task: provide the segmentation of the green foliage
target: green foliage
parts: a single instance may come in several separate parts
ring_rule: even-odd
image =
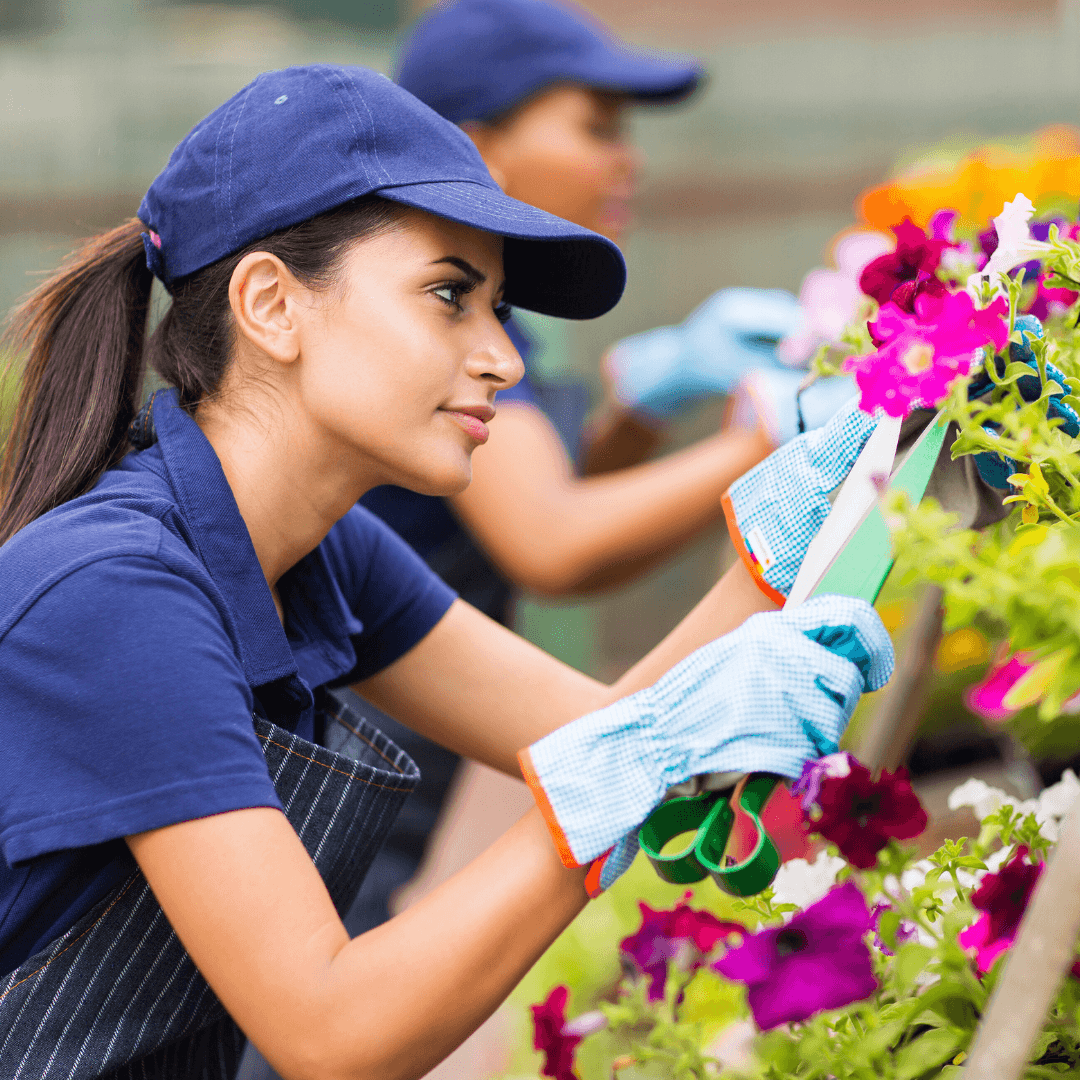
[[[1061,431],[1061,419],[1047,417],[1049,396],[1065,392],[1064,402],[1080,409],[1080,339],[1075,310],[1046,324],[1044,339],[1030,342],[1044,383],[1038,400],[1026,402],[1017,389],[1018,379],[1032,372],[1028,365],[1009,361],[1000,376],[992,363],[985,366],[995,386],[989,395],[969,402],[966,383],[957,385],[943,408],[960,429],[951,449],[953,458],[990,451],[1000,453],[1017,463],[1004,504],[1013,507],[1008,519],[985,531],[956,529],[956,519],[930,500],[915,508],[895,497],[890,505],[899,525],[893,534],[902,581],[929,580],[944,587],[948,629],[977,623],[1008,642],[1009,649],[1034,653],[1037,664],[1010,692],[1008,704],[1018,709],[1036,705],[1038,718],[1046,723],[1060,716],[1063,704],[1080,689],[1080,442]],[[1047,265],[1062,287],[1080,288],[1080,244],[1058,238],[1054,228]],[[1010,326],[1022,292],[1022,282],[1010,286]],[[1065,387],[1047,377],[1047,362],[1064,373]]]

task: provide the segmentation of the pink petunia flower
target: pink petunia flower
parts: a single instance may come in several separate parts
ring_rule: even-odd
[[[867,998],[878,988],[872,972],[870,952],[864,938],[872,924],[864,896],[852,882],[833,888],[824,898],[796,915],[785,926],[768,928],[747,937],[744,942],[711,965],[721,976],[747,984],[748,1001],[758,1028],[766,1030],[784,1023],[804,1020],[822,1010],[836,1008]]]
[[[643,922],[637,932],[620,942],[620,949],[649,980],[648,997],[652,1001],[663,1000],[669,961],[673,961],[685,971],[693,971],[703,966],[705,959],[720,943],[725,942],[733,935],[743,936],[745,928],[738,923],[721,921],[707,911],[691,909],[684,899],[671,910],[654,910],[643,902],[639,902]]]
[[[946,397],[955,380],[970,373],[973,358],[977,349],[989,345],[996,352],[1007,344],[1006,302],[1001,297],[984,310],[976,309],[969,294],[962,292],[937,296],[925,294],[916,297],[913,314],[904,312],[895,304],[885,304],[873,326],[874,338],[881,343],[876,353],[847,358],[843,369],[854,374],[861,393],[861,407],[869,413],[879,406],[890,416],[903,417],[917,405],[934,406]]]
[[[876,781],[868,768],[852,758],[848,774],[841,777],[823,777],[816,802],[821,814],[810,827],[837,846],[849,863],[861,869],[875,866],[878,852],[886,846],[890,838],[909,839],[919,835],[926,827],[929,818],[909,783],[907,769],[901,768],[892,773],[884,770]]]
[[[574,1067],[574,1052],[583,1035],[565,1032],[566,1020],[565,1013],[569,992],[567,986],[556,986],[543,1003],[531,1006],[534,1026],[534,1048],[546,1055],[541,1071],[542,1075],[562,1080],[578,1080]]]
[[[1027,848],[1021,847],[1014,858],[997,873],[988,873],[971,897],[973,905],[984,913],[979,920],[958,935],[958,941],[962,948],[975,950],[977,969],[983,973],[988,972],[999,957],[1011,946],[1019,929],[1022,918],[1043,869],[1043,863],[1029,863]]]
[[[1004,699],[1016,682],[1034,666],[1035,661],[1029,653],[1015,653],[1001,663],[994,665],[982,681],[966,688],[963,693],[964,704],[972,712],[986,720],[1000,722],[1014,715],[1018,711],[1005,705]]]

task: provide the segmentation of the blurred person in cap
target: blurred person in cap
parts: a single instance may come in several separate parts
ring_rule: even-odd
[[[721,517],[721,496],[733,481],[797,431],[795,399],[803,374],[777,363],[773,346],[800,324],[797,300],[784,290],[728,288],[707,299],[681,326],[659,328],[616,343],[603,364],[610,394],[582,440],[584,412],[563,387],[549,388],[530,375],[530,365],[553,321],[515,312],[506,329],[525,362],[525,376],[515,388],[500,390],[492,440],[475,459],[472,484],[461,494],[445,501],[394,487],[377,488],[362,503],[389,523],[453,588],[494,619],[509,625],[518,587],[549,596],[580,594],[633,579],[674,553]],[[397,82],[471,136],[494,179],[508,195],[618,241],[628,226],[638,160],[625,128],[629,106],[679,103],[694,93],[705,75],[698,59],[645,52],[625,45],[577,7],[538,0],[455,0],[437,5],[419,20],[400,50]],[[387,918],[389,894],[413,874],[456,767],[455,758],[394,725],[394,733],[420,762],[424,779],[371,873],[350,927],[358,932]],[[709,395],[729,394],[741,383],[739,422],[679,452],[645,463],[660,441],[660,430],[680,409]],[[855,392],[847,379],[821,398],[813,387],[806,418],[816,427]],[[574,457],[580,456],[585,476],[575,473]]]

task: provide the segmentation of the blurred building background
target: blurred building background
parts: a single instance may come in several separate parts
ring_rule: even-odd
[[[1050,122],[1080,122],[1080,0],[821,0],[812,6],[796,0],[591,0],[588,6],[633,42],[700,53],[712,72],[707,89],[688,105],[653,115],[641,109],[634,125],[646,158],[637,231],[628,245],[630,288],[617,311],[594,323],[565,326],[539,363],[547,380],[594,372],[602,348],[622,334],[677,320],[717,287],[740,284],[797,288],[803,273],[821,259],[829,239],[852,220],[852,202],[864,187],[885,177],[905,148],[946,139],[1016,137]],[[419,9],[413,0],[265,0],[261,3],[181,3],[168,0],[0,0],[0,308],[6,309],[66,252],[75,238],[130,216],[172,147],[194,122],[263,69],[318,60],[361,63],[389,71],[396,36]],[[570,606],[525,605],[522,627],[541,643],[590,671],[611,675],[662,636],[714,580],[721,548],[719,532],[643,583],[596,602]],[[674,433],[676,441],[707,430],[720,415],[714,405],[686,419]]]

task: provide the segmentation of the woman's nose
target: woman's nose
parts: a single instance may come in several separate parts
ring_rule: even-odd
[[[524,375],[524,365],[520,356],[504,330],[499,326],[497,330],[489,335],[471,351],[466,363],[469,375],[474,378],[482,379],[496,383],[496,389],[508,389],[518,383]]]

